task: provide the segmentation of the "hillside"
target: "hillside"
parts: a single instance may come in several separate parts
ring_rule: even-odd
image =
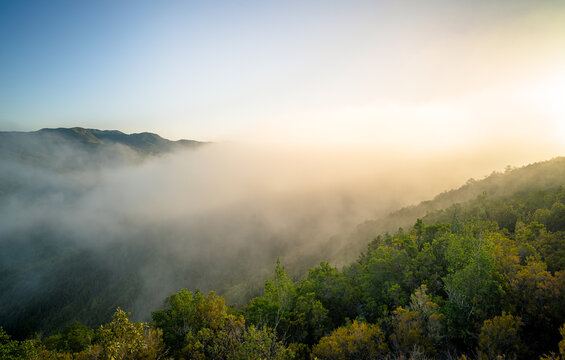
[[[335,257],[339,260],[339,253],[353,255],[359,251],[377,234],[389,232],[394,232],[399,228],[407,228],[413,225],[418,218],[434,221],[439,219],[439,214],[449,211],[453,212],[457,208],[456,204],[463,204],[475,199],[481,194],[493,200],[516,196],[521,193],[536,191],[544,191],[565,185],[565,157],[558,157],[551,160],[535,163],[519,168],[509,168],[503,173],[495,172],[481,180],[469,179],[467,183],[458,188],[440,193],[432,199],[421,202],[417,205],[405,207],[391,213],[384,218],[368,220],[358,225],[354,231],[344,237],[346,245]]]

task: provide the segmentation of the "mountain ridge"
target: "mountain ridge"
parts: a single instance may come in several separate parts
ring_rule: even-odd
[[[4,138],[8,136],[25,137],[42,137],[46,140],[51,140],[61,144],[65,141],[82,143],[83,144],[119,144],[126,145],[137,151],[144,152],[151,154],[156,154],[169,151],[176,146],[197,146],[205,143],[200,141],[184,139],[174,141],[166,139],[155,133],[147,132],[135,133],[127,134],[118,130],[106,130],[78,127],[67,128],[61,127],[59,128],[43,128],[39,130],[30,132],[10,131],[0,131],[0,137]]]
[[[72,158],[69,153],[82,153],[90,164],[99,163],[102,157],[106,160],[113,157],[115,161],[124,160],[131,160],[131,156],[115,155],[119,149],[115,145],[127,147],[135,158],[143,158],[150,156],[159,156],[173,151],[185,149],[194,149],[207,143],[194,140],[182,140],[172,141],[164,138],[154,133],[147,132],[127,134],[117,130],[103,130],[78,127],[70,128],[45,128],[35,131],[28,132],[18,131],[0,131],[0,159],[14,162],[59,169],[80,168],[81,164],[71,163],[66,163],[60,158]]]

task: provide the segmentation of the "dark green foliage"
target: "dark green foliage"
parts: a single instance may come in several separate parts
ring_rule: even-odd
[[[406,305],[410,292],[409,283],[411,280],[409,249],[404,249],[401,244],[397,245],[379,247],[370,254],[368,263],[363,268],[363,274],[361,278],[361,285],[365,307],[364,316],[371,321],[375,321],[379,317],[386,314],[395,309],[396,305]]]
[[[318,266],[309,270],[307,278],[303,280],[297,290],[298,294],[302,296],[311,296],[310,293],[321,303],[324,308],[328,310],[328,316],[331,323],[331,328],[335,328],[342,325],[345,318],[353,318],[357,316],[356,308],[352,305],[359,302],[358,288],[343,274],[339,272],[336,268],[332,267],[325,261]]]
[[[44,340],[44,343],[47,349],[62,352],[76,353],[85,350],[90,345],[94,343],[95,336],[95,331],[78,322],[76,322],[66,326],[64,331],[51,336]]]
[[[290,315],[290,332],[289,336],[291,342],[302,343],[312,346],[329,330],[328,310],[324,308],[321,302],[315,299],[315,293],[308,293],[308,294],[295,297],[293,308]]]

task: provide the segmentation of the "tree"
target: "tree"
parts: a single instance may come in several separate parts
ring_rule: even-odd
[[[500,305],[501,295],[501,286],[495,275],[495,265],[492,250],[492,233],[479,233],[452,237],[448,249],[449,268],[450,272],[444,279],[448,302],[445,307],[450,336],[462,346],[470,346],[474,341],[474,334],[482,322],[495,314]]]
[[[553,272],[565,270],[565,231],[560,231],[556,233],[550,233],[545,236],[540,243],[540,249],[539,251],[542,256],[542,259],[546,262],[548,270]]]
[[[520,337],[520,328],[524,325],[520,317],[503,312],[502,315],[484,321],[479,336],[479,357],[486,360],[502,357],[506,359],[516,359],[522,348]]]
[[[299,343],[304,343],[309,345],[313,345],[318,342],[320,338],[324,335],[328,328],[329,319],[327,315],[328,311],[323,306],[320,301],[316,300],[314,293],[309,293],[297,297],[290,315],[290,340]]]
[[[103,351],[105,357],[110,360],[141,359],[156,359],[162,353],[163,347],[161,331],[150,329],[147,323],[131,323],[128,318],[130,314],[125,312],[118,307],[113,316],[113,320],[108,324],[101,326],[99,331],[100,341]]]
[[[296,290],[294,284],[290,278],[286,273],[285,268],[280,266],[280,260],[277,259],[273,278],[266,281],[263,296],[252,299],[248,312],[250,320],[255,324],[259,326],[269,326],[272,330],[284,339],[289,328],[289,321]]]
[[[246,326],[244,317],[228,314],[228,308],[225,304],[225,299],[212,291],[205,296],[198,290],[193,293],[185,289],[172,295],[165,300],[166,308],[153,312],[153,319],[154,325],[162,329],[166,344],[176,358],[203,359],[232,359],[236,360],[252,358],[279,359],[292,358],[293,353],[277,340],[274,331],[265,327]]]
[[[318,344],[314,346],[312,352],[314,356],[322,360],[369,359],[381,359],[386,355],[388,348],[384,338],[384,334],[379,326],[355,321],[351,324],[334,330],[331,335],[322,338]]]
[[[422,314],[416,311],[412,311],[398,307],[393,313],[393,328],[394,330],[390,337],[390,342],[398,356],[402,358],[408,356],[413,352],[424,352],[428,354],[433,354],[435,351],[433,342],[425,331],[425,326]]]
[[[198,351],[215,333],[223,329],[228,323],[232,323],[237,320],[228,316],[225,300],[212,291],[208,294],[204,295],[197,289],[194,294],[186,289],[183,289],[165,299],[165,308],[152,313],[153,322],[156,327],[162,329],[164,341],[168,348],[175,354],[182,352],[191,352]]]
[[[79,322],[75,322],[65,327],[64,331],[56,334],[47,338],[44,343],[48,349],[63,352],[77,353],[82,351],[92,344],[95,335],[95,331],[82,324]]]
[[[448,265],[446,257],[447,247],[450,234],[445,230],[446,225],[438,226],[438,231],[433,233],[438,233],[437,237],[431,239],[425,242],[415,258],[412,268],[414,276],[414,280],[418,284],[426,284],[428,290],[435,295],[443,292],[444,283],[442,279],[447,275],[447,269]],[[426,227],[428,229],[433,227]]]
[[[562,306],[565,302],[565,273],[557,272],[552,275],[546,268],[546,264],[533,257],[529,257],[526,264],[520,268],[511,284],[510,291],[513,311],[525,322],[524,335],[529,338],[535,337],[536,341],[528,344],[533,353],[539,353],[554,345],[559,335],[557,329],[565,320],[565,310]]]
[[[328,310],[328,316],[333,328],[343,325],[347,317],[351,318],[355,318],[357,309],[355,305],[358,303],[358,295],[354,286],[348,279],[335,268],[330,266],[327,262],[323,262],[318,266],[310,269],[307,276],[298,287],[297,292],[298,296],[307,296],[312,292],[316,300],[320,301],[322,306]]]
[[[558,201],[553,204],[550,211],[550,215],[547,221],[547,226],[548,230],[553,231],[558,231],[565,230],[565,205],[561,202]]]
[[[258,328],[252,325],[245,331],[238,354],[232,357],[228,357],[228,359],[240,360],[249,359],[254,359],[289,360],[294,358],[294,352],[290,349],[284,346],[282,342],[278,341],[275,333],[267,328],[266,327]]]
[[[405,305],[408,301],[410,291],[406,285],[406,280],[411,278],[410,263],[411,259],[407,252],[400,243],[401,239],[395,239],[397,242],[391,246],[380,246],[370,254],[368,262],[363,269],[363,274],[361,278],[361,283],[365,305],[365,311],[364,316],[371,321],[375,321],[381,316],[400,305]]]
[[[439,313],[439,307],[432,300],[426,292],[428,289],[423,285],[411,295],[411,299],[409,310],[404,309],[400,307],[393,312],[393,332],[390,337],[391,343],[399,356],[408,356],[413,352],[424,353],[430,356],[434,356],[436,352],[436,347],[443,339],[444,315]]]

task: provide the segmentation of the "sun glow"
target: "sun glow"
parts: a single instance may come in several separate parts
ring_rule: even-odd
[[[540,110],[542,114],[551,120],[555,127],[555,135],[560,143],[565,147],[565,68],[559,72],[553,74],[533,88],[530,95],[532,99]]]

